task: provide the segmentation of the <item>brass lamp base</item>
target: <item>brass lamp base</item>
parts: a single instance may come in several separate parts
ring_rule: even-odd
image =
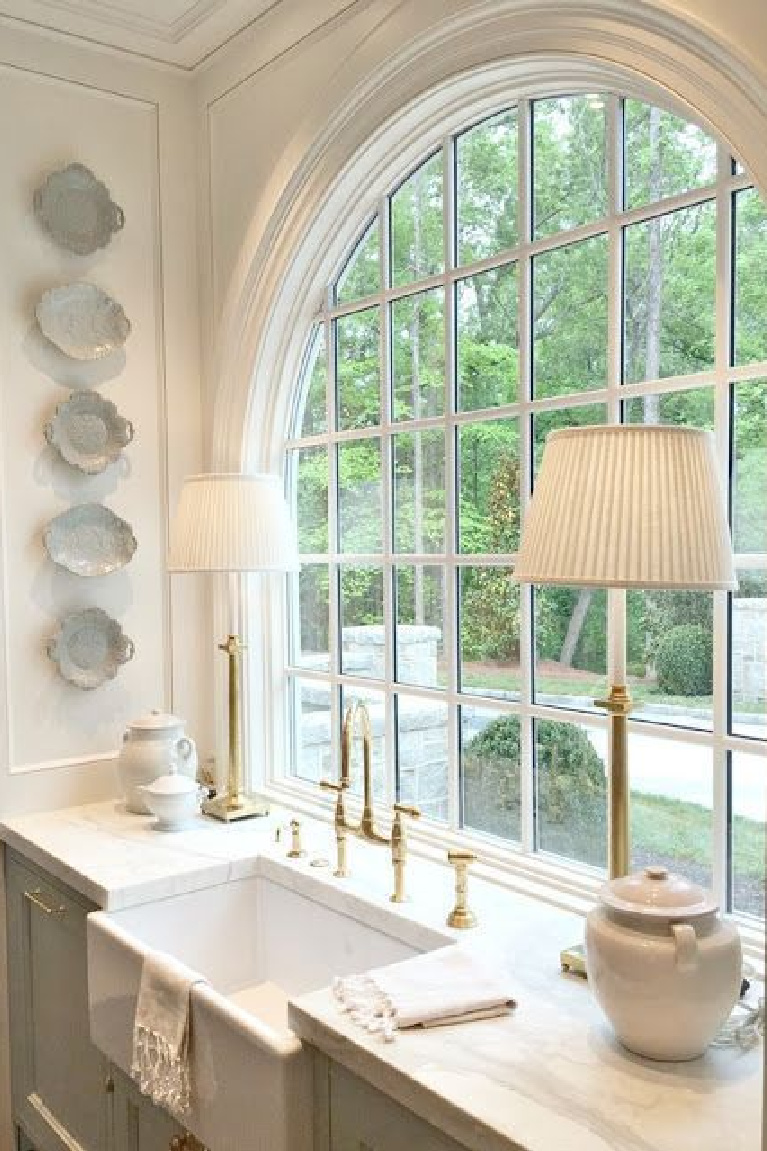
[[[228,795],[222,795],[206,801],[202,804],[202,813],[228,823],[268,815],[270,810],[269,805],[266,801],[253,797],[242,795],[233,798]]]

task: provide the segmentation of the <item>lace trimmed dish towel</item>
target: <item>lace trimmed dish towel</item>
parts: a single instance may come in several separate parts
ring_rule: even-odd
[[[144,959],[134,1024],[131,1073],[142,1094],[149,1096],[153,1103],[163,1105],[182,1118],[190,1108],[189,1030],[190,991],[193,985],[206,981],[166,953],[149,953]]]
[[[457,946],[452,945],[384,967],[374,969],[363,975],[336,979],[332,988],[342,1011],[348,1012],[356,1023],[371,1032],[382,1032],[385,1039],[391,1040],[396,1029],[445,1025],[507,1014],[516,1004],[506,979]]]

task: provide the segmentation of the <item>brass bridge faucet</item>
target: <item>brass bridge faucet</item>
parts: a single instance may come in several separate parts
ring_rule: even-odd
[[[347,833],[382,846],[390,846],[392,850],[392,862],[395,873],[395,890],[391,898],[395,903],[404,900],[404,868],[406,857],[406,847],[401,814],[416,818],[421,814],[416,807],[394,804],[395,817],[391,835],[387,836],[376,828],[373,803],[372,762],[373,741],[371,720],[367,706],[362,701],[355,701],[346,708],[342,729],[341,746],[341,773],[338,783],[322,779],[319,787],[336,793],[334,822],[337,847],[337,866],[334,874],[338,877],[349,876],[347,860]],[[361,728],[363,744],[363,810],[360,822],[356,824],[349,821],[345,811],[344,794],[351,784],[351,764],[355,727],[358,723]]]

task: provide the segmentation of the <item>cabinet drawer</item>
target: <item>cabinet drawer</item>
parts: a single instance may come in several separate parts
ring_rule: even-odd
[[[330,1063],[330,1151],[463,1151],[460,1145],[390,1098],[335,1063]]]

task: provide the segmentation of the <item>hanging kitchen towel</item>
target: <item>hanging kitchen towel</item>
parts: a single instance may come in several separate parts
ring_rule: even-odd
[[[189,1034],[190,1014],[190,993],[193,985],[206,981],[166,953],[152,952],[144,957],[134,1025],[131,1073],[142,1093],[149,1096],[155,1104],[160,1104],[182,1117],[188,1112],[190,1104]]]
[[[336,979],[333,988],[342,1010],[349,1012],[353,1020],[370,1031],[382,1031],[385,1038],[392,1038],[395,1029],[444,1025],[507,1014],[515,1004],[507,979],[458,946],[453,945],[370,971],[363,975]]]

